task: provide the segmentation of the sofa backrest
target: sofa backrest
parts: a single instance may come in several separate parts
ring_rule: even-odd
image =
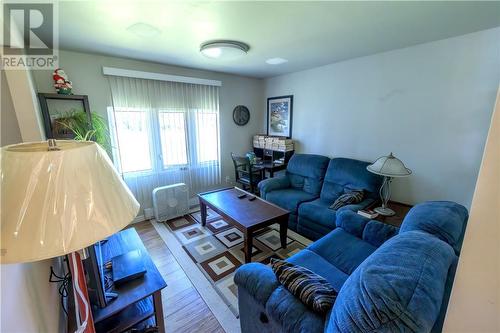
[[[466,208],[461,205],[448,201],[429,201],[417,205],[412,208],[405,217],[398,233],[402,233],[415,230],[423,231],[440,239],[452,246],[456,254],[459,255],[463,240],[466,225],[468,217],[468,212]]]
[[[301,190],[314,195],[318,195],[320,192],[327,166],[330,159],[327,157],[319,155],[307,154],[294,154],[288,162],[286,173],[292,188]]]
[[[358,160],[346,158],[334,158],[329,162],[320,196],[324,201],[333,202],[343,193],[345,188],[356,189],[361,189],[365,190],[365,197],[376,198],[378,192],[384,178],[370,172],[365,168],[371,163]]]
[[[429,201],[417,205],[412,208],[405,217],[398,233],[403,234],[414,231],[420,231],[432,236],[450,245],[456,254],[457,258],[449,270],[447,278],[441,307],[438,317],[432,330],[434,332],[440,332],[443,325],[452,288],[461,249],[465,233],[468,217],[468,212],[466,208],[456,203],[448,201]]]
[[[367,258],[349,277],[341,288],[329,318],[325,332],[428,332],[432,329],[440,311],[448,272],[456,257],[452,248],[446,243],[423,232],[417,231],[412,231],[392,237]]]

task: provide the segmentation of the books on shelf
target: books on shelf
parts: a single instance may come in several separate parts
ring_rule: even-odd
[[[357,214],[358,214],[362,216],[370,219],[374,219],[374,218],[378,217],[379,214],[373,210],[367,209],[361,209],[363,210],[358,210]]]
[[[261,148],[273,150],[281,151],[285,152],[294,150],[294,143],[292,139],[288,139],[281,137],[276,137],[261,135],[255,135],[253,138],[253,146],[257,148]]]

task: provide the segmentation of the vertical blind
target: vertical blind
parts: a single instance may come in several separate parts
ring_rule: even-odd
[[[108,113],[112,138],[114,160],[125,181],[140,203],[143,209],[152,207],[151,191],[156,187],[180,182],[187,183],[192,196],[196,193],[214,188],[221,184],[219,131],[219,88],[214,86],[113,76],[108,77],[111,90],[113,104]]]

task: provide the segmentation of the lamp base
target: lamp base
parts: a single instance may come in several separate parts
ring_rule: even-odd
[[[395,215],[395,211],[387,207],[377,207],[373,210],[376,212],[380,214],[380,215],[387,216],[393,216]]]

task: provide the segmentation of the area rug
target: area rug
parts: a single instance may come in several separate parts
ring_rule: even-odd
[[[237,287],[234,282],[234,276],[236,269],[244,263],[243,234],[230,222],[225,220],[213,210],[207,209],[207,227],[201,227],[201,215],[199,211],[191,213],[181,218],[165,222],[167,227],[182,245],[183,249],[211,284],[236,317],[238,316]],[[287,245],[286,249],[281,248],[279,233],[279,225],[273,225],[257,232],[253,239],[252,262],[260,262],[264,264],[269,264],[271,258],[286,259],[306,247],[311,241],[291,230],[287,234]]]

